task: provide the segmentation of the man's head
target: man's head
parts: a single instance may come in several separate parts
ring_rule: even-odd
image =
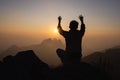
[[[69,25],[69,28],[72,30],[77,30],[78,26],[79,23],[77,21],[73,20],[72,20]]]

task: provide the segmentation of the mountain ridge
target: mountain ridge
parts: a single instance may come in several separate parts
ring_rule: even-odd
[[[13,55],[17,55],[15,54],[21,51],[29,50],[33,50],[38,57],[47,63],[52,66],[52,65],[55,66],[60,64],[61,63],[56,53],[56,49],[59,48],[64,48],[64,46],[61,40],[57,39],[53,39],[49,38],[44,40],[39,44],[36,44],[28,46],[19,47],[15,45],[13,45],[6,50],[1,53],[0,56],[1,61],[5,56],[11,55],[15,56]]]
[[[116,46],[105,50],[101,52],[95,52],[90,55],[87,56],[83,58],[83,61],[88,63],[92,65],[97,67],[102,73],[104,73],[108,74],[109,77],[113,80],[119,80],[120,78],[119,73],[120,75],[120,46]]]

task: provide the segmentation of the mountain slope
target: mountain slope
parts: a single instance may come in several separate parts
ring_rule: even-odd
[[[103,52],[96,52],[92,54],[87,56],[84,58],[83,57],[83,61],[84,61],[91,64],[95,66],[102,72],[108,73],[106,74],[113,80],[120,80],[120,46],[112,48],[106,50]]]
[[[33,50],[36,54],[38,57],[51,66],[56,66],[60,64],[60,61],[56,53],[56,49],[59,48],[64,48],[64,46],[62,42],[60,41],[62,40],[54,39],[49,39],[51,38],[43,40],[40,44],[33,45],[25,47],[18,47],[15,45],[12,46],[8,49],[1,53],[0,57],[1,61],[5,56],[12,55],[14,55],[18,52],[28,50]]]

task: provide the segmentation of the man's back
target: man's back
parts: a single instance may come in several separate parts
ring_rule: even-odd
[[[75,31],[69,30],[71,31],[66,32],[68,31],[63,31],[63,34],[65,35],[63,35],[65,39],[66,45],[66,50],[64,51],[71,53],[81,53],[81,49],[82,37],[83,36],[82,32],[78,30],[73,30]]]

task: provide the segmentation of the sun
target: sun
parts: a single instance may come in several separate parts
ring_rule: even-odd
[[[54,29],[54,33],[58,33],[58,30],[56,29]]]

